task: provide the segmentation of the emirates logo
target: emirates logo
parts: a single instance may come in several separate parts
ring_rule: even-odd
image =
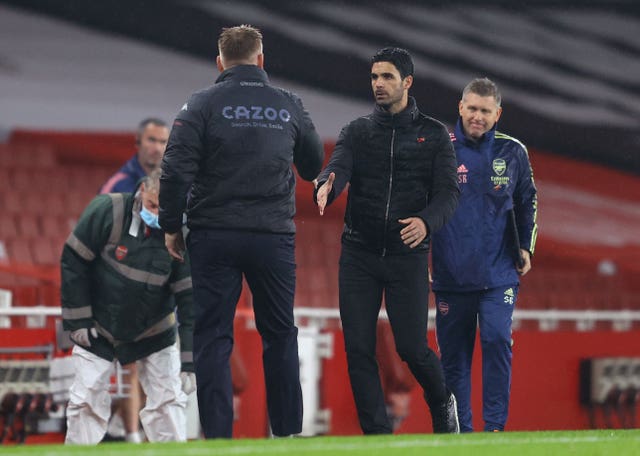
[[[115,256],[118,261],[122,261],[126,256],[128,252],[128,251],[127,247],[123,245],[119,245],[118,247],[117,245],[115,252]]]

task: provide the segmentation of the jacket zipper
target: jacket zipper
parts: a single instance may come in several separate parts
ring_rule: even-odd
[[[392,131],[391,145],[390,150],[390,169],[388,191],[388,195],[385,212],[385,218],[383,238],[383,246],[382,257],[386,256],[386,244],[387,230],[389,218],[390,204],[391,194],[393,182],[393,165],[394,151],[395,131],[395,127]]]

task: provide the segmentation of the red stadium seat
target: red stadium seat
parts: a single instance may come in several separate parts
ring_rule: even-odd
[[[46,181],[46,176],[51,173],[41,169],[29,167],[30,168],[17,168],[11,170],[11,178],[14,191],[23,192],[29,192],[45,190],[51,190]]]
[[[54,249],[50,240],[45,238],[40,237],[32,240],[30,245],[32,254],[35,264],[42,265],[55,265],[59,264],[59,257]]]
[[[18,228],[15,219],[12,214],[6,214],[0,218],[0,239],[4,239],[13,238],[17,237],[18,233]]]
[[[38,191],[31,191],[27,192],[20,192],[19,196],[21,201],[21,213],[35,214],[33,215],[39,214],[47,210],[47,207],[45,201],[45,197],[46,193]]]
[[[56,239],[68,236],[70,228],[66,218],[59,216],[41,214],[38,219],[40,230],[44,237],[51,239],[55,238]]]
[[[28,241],[22,238],[8,239],[6,244],[8,253],[9,261],[13,263],[29,264],[33,264],[34,260],[30,250]]]
[[[90,194],[72,191],[66,195],[65,204],[65,213],[69,216],[73,217],[77,220],[89,203],[96,194]]]
[[[67,210],[64,196],[62,193],[55,191],[51,191],[44,194],[42,200],[43,207],[47,209],[40,211],[45,214],[58,215],[62,215],[67,213]]]
[[[0,167],[5,168],[47,168],[55,166],[56,162],[56,158],[53,149],[47,145],[19,144],[4,144],[0,146]]]
[[[40,303],[46,306],[54,307],[58,307],[61,305],[60,296],[60,287],[56,285],[50,284],[44,284],[39,286],[38,290],[39,298]]]
[[[42,236],[39,223],[38,218],[35,214],[29,213],[22,213],[17,216],[18,232],[18,236],[21,238],[37,238]]]
[[[23,212],[23,203],[21,200],[21,195],[17,192],[13,190],[9,190],[4,192],[1,196],[3,201],[3,208],[6,213],[16,214],[17,213]]]
[[[4,167],[0,169],[0,193],[13,190],[13,184],[11,178],[12,172],[14,171]]]

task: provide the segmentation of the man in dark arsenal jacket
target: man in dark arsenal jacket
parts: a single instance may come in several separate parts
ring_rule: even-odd
[[[193,339],[192,286],[188,257],[185,262],[172,261],[164,245],[164,237],[157,220],[160,170],[156,170],[143,179],[136,193],[112,193],[96,196],[84,211],[64,247],[61,259],[62,284],[61,289],[63,325],[76,345],[72,352],[75,374],[67,410],[67,427],[66,444],[97,444],[106,434],[110,413],[109,377],[113,374],[114,359],[123,365],[137,363],[141,385],[146,395],[146,405],[139,415],[149,441],[186,441],[186,396],[195,389],[192,348]],[[180,352],[176,345],[176,332],[180,337]]]
[[[372,57],[371,83],[376,105],[372,114],[356,119],[343,128],[328,165],[317,178],[316,199],[321,214],[349,183],[349,188],[339,272],[339,300],[350,378],[361,427],[365,434],[393,432],[386,410],[376,359],[376,323],[383,295],[398,352],[422,387],[431,412],[434,433],[458,433],[455,397],[446,389],[439,360],[427,344],[428,294],[428,248],[431,235],[445,224],[456,208],[458,194],[455,154],[446,128],[438,121],[421,113],[408,91],[413,82],[413,63],[408,51],[397,48],[384,48]]]

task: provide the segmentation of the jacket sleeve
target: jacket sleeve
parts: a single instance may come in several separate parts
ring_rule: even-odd
[[[190,260],[187,252],[185,252],[184,264],[173,260],[173,269],[170,287],[174,295],[177,309],[178,325],[178,330],[180,341],[180,346],[182,371],[194,372],[193,359],[193,326],[194,322],[193,307],[193,296],[192,281],[190,273]]]
[[[440,136],[433,162],[430,188],[426,208],[417,214],[424,220],[428,229],[428,236],[430,236],[441,228],[450,218],[453,214],[458,204],[459,190],[457,179],[457,162],[455,152],[449,135],[445,127],[441,126]]]
[[[99,256],[108,240],[113,222],[113,205],[108,195],[99,195],[92,200],[81,216],[74,230],[69,236],[63,248],[61,259],[61,294],[63,325],[64,329],[70,331],[93,326],[93,318],[91,296],[91,279],[90,275],[92,264]]]
[[[537,190],[534,183],[533,172],[529,159],[527,150],[523,147],[520,151],[519,170],[518,180],[513,197],[514,210],[520,243],[521,248],[528,250],[532,254],[534,253],[537,236]]]
[[[162,163],[162,174],[160,179],[159,206],[159,222],[164,231],[170,233],[176,233],[182,226],[182,216],[185,210],[188,192],[197,174],[204,147],[205,119],[200,109],[199,97],[193,95],[178,114],[173,124]]]
[[[317,178],[318,182],[318,188],[327,181],[328,177],[331,172],[335,172],[335,178],[332,190],[327,201],[327,205],[331,204],[340,194],[351,179],[353,167],[353,150],[351,146],[352,140],[350,125],[347,125],[342,129],[326,168],[320,174]],[[314,202],[317,202],[317,188],[313,194]]]
[[[298,136],[295,143],[293,160],[299,175],[303,179],[307,181],[312,181],[317,176],[321,169],[324,158],[324,150],[322,142],[308,113],[304,108],[300,99],[296,97],[295,101],[300,113]]]

